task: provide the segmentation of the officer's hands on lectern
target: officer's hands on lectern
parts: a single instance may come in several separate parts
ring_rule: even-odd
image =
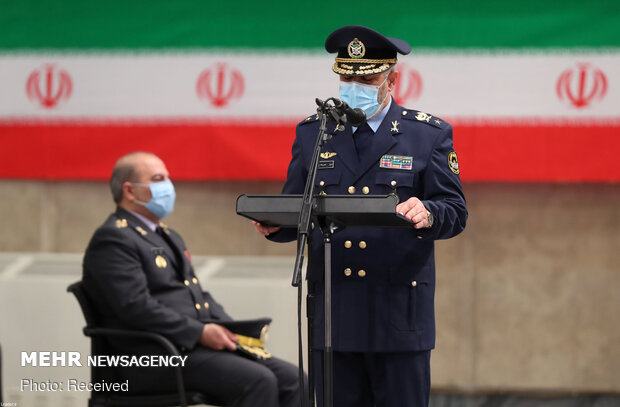
[[[427,209],[420,200],[416,197],[412,197],[407,200],[401,203],[396,206],[396,212],[401,214],[414,223],[414,227],[417,229],[430,227],[428,216]]]
[[[238,337],[231,332],[226,328],[216,324],[210,323],[204,325],[202,333],[199,339],[199,343],[204,346],[216,350],[220,350],[227,349],[232,351],[236,350],[236,346],[235,342],[238,341]]]
[[[280,230],[280,227],[271,227],[265,226],[256,221],[252,221],[252,223],[255,227],[258,233],[264,236],[267,236]]]

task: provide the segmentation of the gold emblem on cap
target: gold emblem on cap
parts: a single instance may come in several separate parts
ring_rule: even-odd
[[[136,228],[135,229],[143,236],[147,235],[147,232],[140,226],[136,226]]]
[[[399,132],[398,125],[401,124],[397,121],[392,121],[392,126],[391,131],[394,132]]]
[[[365,47],[363,43],[357,38],[354,38],[348,45],[348,53],[351,58],[363,58],[365,54]]]
[[[165,268],[167,267],[167,263],[166,259],[162,256],[161,255],[157,255],[155,259],[155,264],[156,262],[157,267],[161,268]]]
[[[118,219],[115,224],[117,228],[125,228],[129,225],[128,224],[126,219]]]
[[[332,157],[337,155],[337,153],[333,152],[325,152],[320,154],[320,157],[324,159],[328,159]]]
[[[454,173],[458,175],[460,172],[457,155],[455,151],[451,151],[448,156],[448,162],[450,170]]]
[[[429,122],[432,117],[433,116],[422,112],[418,112],[415,117],[416,119],[420,121],[424,121]]]

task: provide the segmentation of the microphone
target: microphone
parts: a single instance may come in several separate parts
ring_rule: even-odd
[[[336,98],[331,98],[334,103],[335,109],[342,114],[346,115],[348,121],[355,127],[359,127],[366,122],[366,115],[362,109],[358,108],[351,108],[347,103],[340,100]]]

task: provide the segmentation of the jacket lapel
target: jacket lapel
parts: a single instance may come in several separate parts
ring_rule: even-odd
[[[322,151],[328,151],[333,149],[338,155],[345,166],[353,173],[356,171],[358,164],[358,160],[352,135],[352,129],[350,124],[347,124],[344,128],[344,130],[333,131],[332,139],[323,147]]]
[[[141,221],[130,212],[124,209],[119,207],[116,213],[120,218],[124,218],[127,220],[129,227],[135,230],[140,237],[149,242],[153,246],[162,248],[175,269],[175,270],[179,271],[180,269],[174,247],[172,247],[159,235],[151,230]]]
[[[176,233],[171,233],[167,235],[170,238],[170,242],[173,247],[173,250],[177,251],[178,258],[181,263],[181,267],[178,269],[182,271],[184,276],[190,274],[191,265],[189,260],[186,256],[183,243]]]

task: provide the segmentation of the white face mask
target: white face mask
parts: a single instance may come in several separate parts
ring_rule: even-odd
[[[353,108],[359,108],[365,112],[367,119],[373,116],[384,102],[388,95],[387,93],[382,102],[378,102],[378,93],[381,86],[388,80],[389,73],[380,85],[370,85],[364,84],[354,81],[340,83],[340,99]]]

